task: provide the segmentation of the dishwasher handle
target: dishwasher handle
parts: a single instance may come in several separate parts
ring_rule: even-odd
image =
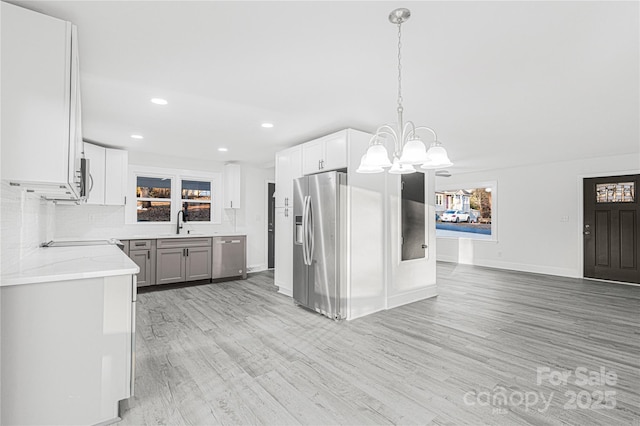
[[[237,244],[241,243],[241,240],[220,240],[219,239],[218,244]]]

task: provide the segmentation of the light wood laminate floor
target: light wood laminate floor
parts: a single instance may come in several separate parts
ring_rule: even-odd
[[[337,323],[293,305],[292,299],[276,293],[271,272],[254,274],[247,280],[180,288],[139,294],[137,308],[137,361],[135,397],[124,404],[122,425],[189,424],[275,425],[298,424],[320,425],[345,424],[474,424],[522,425],[565,424],[640,425],[640,287],[438,263],[439,296],[348,322]],[[582,382],[582,373],[600,374],[602,368],[609,383]],[[563,371],[570,373],[565,384],[554,381]],[[537,381],[540,368],[542,381]]]

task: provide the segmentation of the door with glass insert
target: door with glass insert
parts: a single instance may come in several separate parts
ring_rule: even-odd
[[[639,235],[640,205],[637,191],[640,180],[640,175],[628,175],[609,177],[584,179],[584,226],[583,230],[584,246],[584,277],[635,283],[640,283],[640,239]]]

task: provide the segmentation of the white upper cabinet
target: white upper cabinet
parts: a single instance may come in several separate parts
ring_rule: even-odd
[[[105,151],[105,205],[124,205],[126,201],[128,166],[128,152],[124,150],[106,148]]]
[[[275,204],[275,208],[286,207],[291,208],[293,205],[293,180],[302,176],[302,150],[300,146],[296,146],[276,153],[276,157],[275,161],[276,167],[276,181]]]
[[[90,162],[90,184],[89,194],[87,200],[87,204],[96,204],[100,205],[104,204],[105,196],[105,179],[106,157],[106,152],[105,148],[93,144],[85,143],[85,156]]]
[[[226,164],[224,170],[224,183],[225,187],[224,194],[224,200],[223,207],[227,209],[239,209],[241,206],[241,167],[236,164]]]
[[[77,39],[75,27],[70,23],[3,2],[1,6],[1,78],[2,96],[1,101],[2,179],[51,199],[79,199],[82,194],[80,167],[83,150],[81,127]]]
[[[302,170],[304,175],[333,170],[346,168],[348,163],[347,146],[348,132],[345,130],[302,144]]]
[[[127,171],[128,163],[128,152],[124,150],[111,149],[87,143],[85,143],[85,157],[89,159],[90,173],[89,185],[90,187],[89,195],[87,199],[87,204],[110,205],[125,205]]]

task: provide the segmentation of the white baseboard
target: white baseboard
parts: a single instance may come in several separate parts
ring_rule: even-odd
[[[265,263],[260,263],[262,264],[252,265],[248,265],[247,268],[247,272],[249,273],[260,272],[268,269],[267,264]]]
[[[574,278],[581,278],[583,273],[579,273],[574,269],[568,268],[554,267],[542,265],[536,265],[508,262],[504,262],[492,260],[484,261],[474,263],[479,266],[484,266],[499,269],[514,270],[524,272],[534,273],[558,276]]]
[[[348,321],[352,320],[369,315],[373,313],[381,311],[385,309],[385,307],[383,306],[375,306],[373,307],[366,307],[369,309],[352,309],[347,318]]]
[[[387,309],[391,309],[397,307],[425,299],[437,296],[437,288],[436,284],[432,284],[425,287],[419,289],[398,294],[387,297]]]
[[[572,268],[553,267],[551,266],[527,264],[501,261],[493,259],[480,259],[465,263],[459,262],[456,256],[437,255],[437,261],[465,264],[486,267],[524,272],[534,273],[558,276],[573,278],[582,278],[582,273]]]
[[[293,289],[282,288],[284,287],[279,287],[278,293],[280,293],[284,295],[289,297],[293,297],[292,290]]]

